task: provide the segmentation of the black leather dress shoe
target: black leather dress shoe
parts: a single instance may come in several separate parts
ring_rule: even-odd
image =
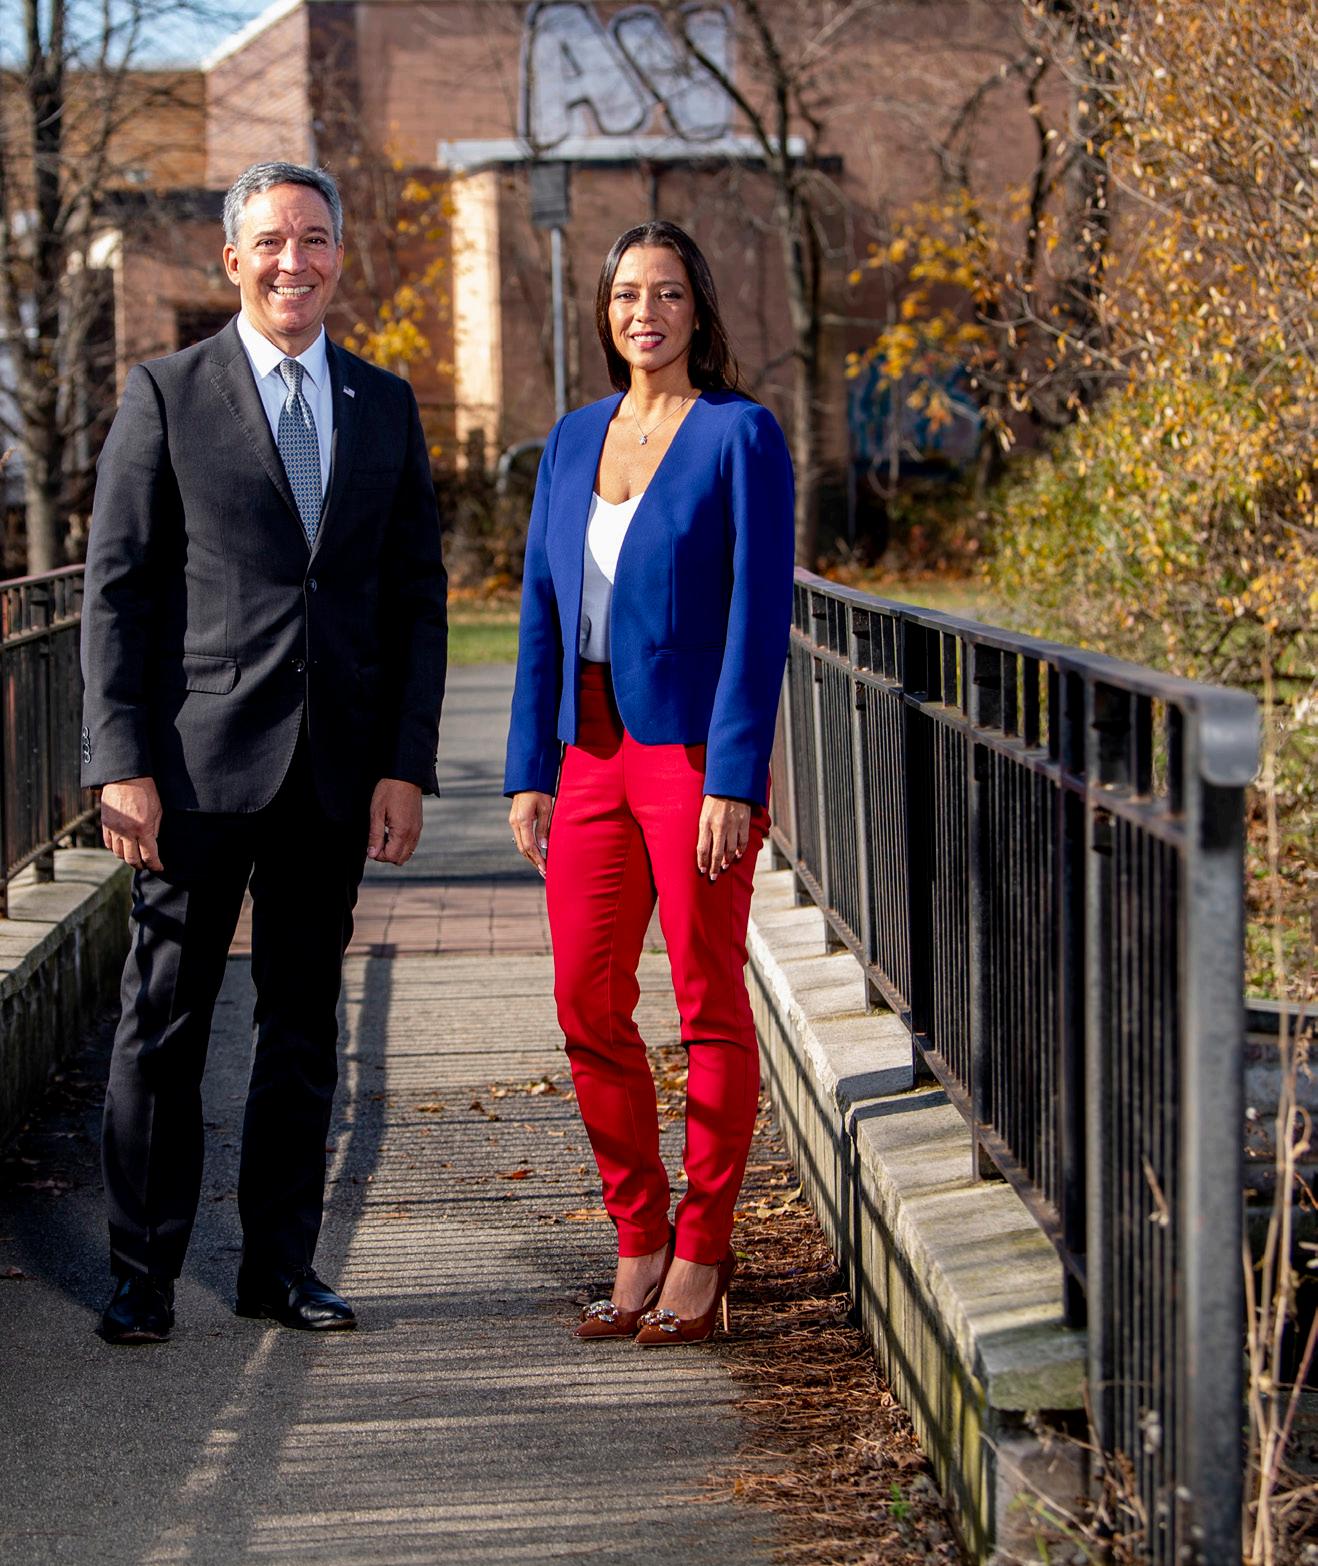
[[[235,1310],[239,1316],[272,1319],[288,1327],[304,1330],[343,1330],[356,1327],[356,1315],[348,1302],[320,1280],[312,1268],[304,1267],[287,1270],[259,1272],[245,1264],[239,1269]]]
[[[174,1286],[172,1281],[146,1274],[132,1274],[119,1280],[101,1319],[99,1331],[105,1341],[115,1344],[141,1344],[167,1341],[174,1323]]]

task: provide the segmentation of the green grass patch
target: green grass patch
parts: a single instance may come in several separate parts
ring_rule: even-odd
[[[516,604],[500,603],[491,605],[458,601],[449,605],[449,661],[451,665],[463,665],[516,662],[518,613]]]
[[[863,576],[847,584],[876,596],[991,624],[997,623],[997,607],[988,584],[979,576],[958,576],[938,574],[880,575],[876,573]]]

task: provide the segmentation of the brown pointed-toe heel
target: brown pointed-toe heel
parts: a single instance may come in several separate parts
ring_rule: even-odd
[[[629,1338],[635,1335],[641,1318],[645,1314],[656,1291],[651,1291],[644,1306],[635,1310],[624,1309],[610,1299],[597,1300],[583,1309],[581,1320],[574,1330],[574,1336],[583,1340]]]
[[[619,1306],[611,1299],[598,1300],[583,1308],[580,1321],[573,1333],[580,1340],[617,1339],[634,1337],[642,1318],[658,1299],[673,1258],[676,1233],[671,1232],[666,1256],[660,1278],[648,1293],[641,1307],[631,1311]]]
[[[710,1309],[698,1317],[683,1319],[671,1310],[661,1307],[647,1311],[641,1317],[635,1341],[641,1347],[670,1346],[703,1342],[712,1338],[717,1320],[721,1313],[725,1333],[730,1330],[730,1324],[727,1294],[737,1263],[734,1251],[730,1250],[718,1267],[716,1298]]]

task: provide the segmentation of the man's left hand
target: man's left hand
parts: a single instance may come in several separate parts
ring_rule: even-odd
[[[420,837],[422,826],[422,791],[417,785],[396,779],[384,778],[377,783],[371,799],[367,858],[378,862],[402,865],[410,858]]]

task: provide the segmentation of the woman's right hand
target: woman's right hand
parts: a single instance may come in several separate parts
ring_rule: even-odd
[[[549,828],[553,799],[551,795],[536,791],[525,791],[514,794],[509,816],[509,821],[518,850],[536,867],[542,877],[546,874],[546,858],[548,847]]]

